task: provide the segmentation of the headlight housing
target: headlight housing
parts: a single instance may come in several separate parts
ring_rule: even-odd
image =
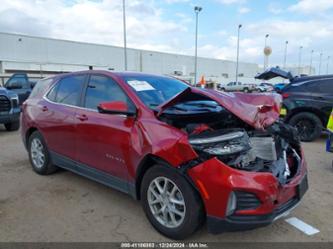
[[[200,153],[204,153],[215,156],[221,156],[225,155],[226,156],[247,151],[250,149],[249,137],[245,131],[237,129],[230,129],[227,130],[211,132],[208,134],[203,134],[195,135],[190,137],[189,142],[195,150]]]

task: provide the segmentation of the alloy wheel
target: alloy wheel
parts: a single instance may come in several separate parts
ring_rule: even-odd
[[[39,138],[34,138],[31,143],[30,154],[31,152],[31,158],[33,163],[36,168],[40,169],[44,166],[45,162],[45,157],[43,149],[44,148],[42,143]]]
[[[315,130],[315,124],[309,120],[305,119],[301,119],[296,125],[296,127],[298,131],[299,135],[301,139],[305,139],[309,137]]]
[[[158,222],[162,225],[169,228],[174,228],[179,227],[182,223],[185,217],[186,212],[186,208],[184,199],[183,195],[180,190],[174,182],[169,179],[165,177],[156,177],[150,184],[147,193],[147,198],[150,209],[153,215]]]

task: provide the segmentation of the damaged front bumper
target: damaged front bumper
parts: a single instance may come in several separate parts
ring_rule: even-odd
[[[206,209],[208,230],[212,233],[218,233],[226,231],[234,231],[251,229],[267,225],[279,218],[288,214],[299,202],[308,188],[306,163],[302,152],[297,174],[285,184],[281,184],[271,173],[265,172],[252,172],[235,169],[228,166],[216,158],[212,158],[191,168],[187,171],[201,195]],[[236,201],[235,208],[231,214],[228,209],[231,195],[236,195]]]

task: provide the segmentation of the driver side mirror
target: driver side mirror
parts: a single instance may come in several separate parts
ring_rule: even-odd
[[[99,104],[97,108],[98,108],[99,113],[112,114],[122,114],[128,116],[135,116],[136,114],[136,112],[130,111],[128,110],[128,106],[125,102],[121,101],[113,101],[111,102],[103,102]]]

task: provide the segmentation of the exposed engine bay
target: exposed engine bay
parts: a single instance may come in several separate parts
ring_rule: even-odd
[[[264,130],[257,130],[252,127],[224,108],[214,101],[208,100],[189,100],[191,101],[182,102],[168,108],[160,117],[161,120],[184,131],[188,134],[189,141],[194,150],[197,152],[201,160],[207,160],[213,157],[217,158],[228,166],[241,170],[256,172],[268,172],[274,175],[278,179],[281,184],[285,184],[297,174],[301,161],[300,142],[295,128],[278,121]]]

